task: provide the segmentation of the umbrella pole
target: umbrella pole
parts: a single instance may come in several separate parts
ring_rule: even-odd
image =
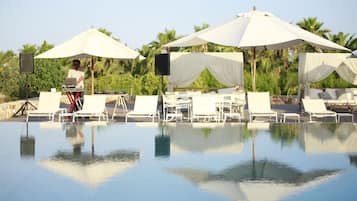
[[[95,61],[94,63],[94,57],[91,57],[91,95],[94,95],[94,65]]]
[[[252,48],[253,54],[253,56],[251,66],[252,64],[251,68],[252,67],[251,71],[252,75],[252,89],[254,93],[256,90],[256,48],[254,47]]]

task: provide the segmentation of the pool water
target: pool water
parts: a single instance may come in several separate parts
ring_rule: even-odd
[[[39,122],[26,124],[22,122],[1,122],[0,127],[0,200],[8,201],[35,200],[99,200],[103,201],[110,200],[167,200],[174,201],[203,200],[207,201],[240,200],[244,201],[303,200],[357,200],[357,133],[357,126],[350,124],[269,124],[265,123],[219,124],[210,123],[176,124],[128,123],[130,124],[93,122],[76,124],[64,123]]]

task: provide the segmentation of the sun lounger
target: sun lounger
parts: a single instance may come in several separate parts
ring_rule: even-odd
[[[26,121],[28,121],[30,117],[47,117],[51,120],[53,121],[54,119],[55,114],[60,111],[60,103],[61,93],[59,92],[40,92],[38,110],[28,111]]]
[[[101,118],[108,120],[108,113],[106,109],[106,96],[102,95],[84,95],[84,101],[82,110],[80,110],[76,112],[73,113],[73,122],[75,121],[76,117],[98,117],[98,120],[101,120]]]
[[[141,117],[146,118],[144,117],[151,118],[152,118],[152,122],[154,122],[156,116],[159,120],[159,114],[157,110],[158,98],[158,96],[136,96],[135,100],[134,109],[134,110],[127,113],[125,118],[125,122],[127,122],[129,116],[130,117]]]
[[[326,109],[326,107],[324,101],[321,99],[302,99],[303,104],[305,112],[308,113],[309,117],[309,120],[312,121],[312,117],[320,118],[327,117],[334,117],[336,122],[337,122],[337,113]]]
[[[217,107],[216,102],[217,104],[216,97],[217,96],[211,95],[201,95],[197,96],[193,96],[192,99],[192,111],[191,122],[192,122],[196,119],[200,120],[198,119],[202,118],[208,120],[213,120],[218,121],[219,115],[218,110],[217,112]]]
[[[248,92],[247,98],[248,100],[249,121],[252,122],[253,118],[256,117],[274,117],[276,123],[278,120],[278,113],[272,110],[271,109],[270,97],[269,92]]]

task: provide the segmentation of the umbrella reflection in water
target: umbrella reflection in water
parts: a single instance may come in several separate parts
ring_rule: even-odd
[[[83,184],[94,188],[104,183],[116,175],[122,174],[127,170],[135,166],[140,157],[139,151],[118,150],[105,155],[96,155],[94,151],[94,127],[91,128],[92,134],[92,149],[90,153],[81,151],[81,147],[84,143],[84,138],[81,137],[83,133],[81,125],[71,125],[76,127],[74,128],[68,128],[70,132],[66,135],[73,147],[73,152],[64,151],[60,151],[54,156],[51,159],[41,160],[40,164],[47,169],[58,174],[63,175]]]
[[[255,160],[255,137],[258,131],[270,130],[269,124],[251,124],[247,126],[248,131],[252,138],[252,159],[227,168],[217,172],[198,169],[182,168],[169,168],[168,171],[173,174],[184,178],[197,185],[200,189],[220,195],[231,200],[245,200],[249,201],[262,200],[268,201],[279,200],[283,198],[320,184],[339,175],[340,170],[332,169],[328,170],[324,169],[317,169],[309,171],[302,171],[281,162],[270,160]]]

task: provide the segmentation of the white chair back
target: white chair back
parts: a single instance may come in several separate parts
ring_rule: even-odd
[[[55,112],[59,110],[60,104],[61,93],[59,92],[40,92],[39,101],[38,110],[46,112]]]
[[[248,92],[247,99],[248,97],[248,108],[249,112],[254,113],[267,113],[271,111],[271,107],[270,98],[269,92]]]
[[[306,112],[313,113],[322,113],[327,111],[327,109],[323,100],[321,99],[302,99],[303,105]]]
[[[158,96],[136,96],[135,101],[134,107],[134,111],[135,113],[148,114],[154,114],[157,112]]]
[[[106,96],[102,95],[84,95],[84,101],[82,110],[85,111],[87,111],[91,113],[101,113],[105,111],[106,100]]]
[[[201,95],[199,96],[193,96],[192,99],[192,112],[193,116],[198,115],[214,115],[217,113],[216,110],[216,103],[217,101],[216,96],[206,95]]]

